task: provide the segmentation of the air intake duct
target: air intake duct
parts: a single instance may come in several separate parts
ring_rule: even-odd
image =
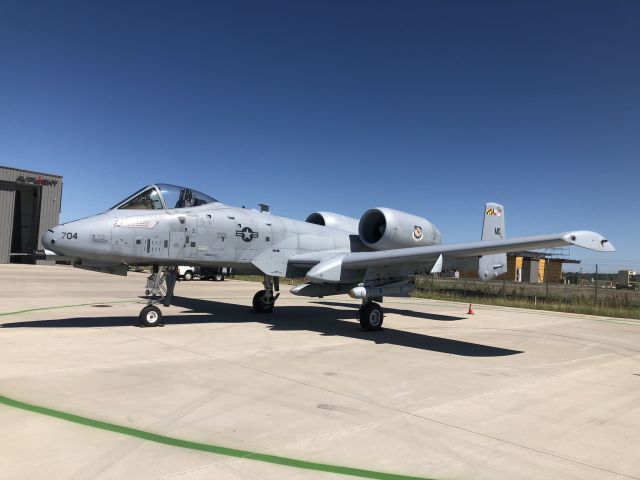
[[[374,250],[382,250],[434,245],[441,243],[441,235],[437,228],[426,219],[388,208],[375,208],[369,210],[362,215],[358,227],[358,233],[362,242]]]

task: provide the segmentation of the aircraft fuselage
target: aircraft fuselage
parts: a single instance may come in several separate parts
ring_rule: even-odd
[[[253,262],[279,264],[283,266],[281,275],[285,275],[287,259],[294,255],[317,251],[352,251],[354,247],[361,250],[369,250],[359,240],[356,234],[253,210],[228,206],[218,203],[185,209],[157,210],[113,210],[88,218],[59,225],[46,233],[44,240],[47,247],[63,255],[113,263],[179,265],[186,264],[206,266],[251,266]]]

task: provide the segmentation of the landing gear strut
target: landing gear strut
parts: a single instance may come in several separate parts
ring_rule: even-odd
[[[148,297],[147,306],[142,309],[139,315],[140,325],[146,327],[164,326],[162,319],[162,311],[155,305],[159,303],[166,307],[170,306],[176,281],[178,277],[177,267],[162,267],[154,266],[151,275],[148,277],[145,292]]]
[[[383,322],[384,316],[382,308],[380,305],[374,302],[369,299],[365,299],[358,311],[358,318],[360,322],[362,330],[369,331],[381,330]]]
[[[266,275],[265,274],[263,282],[265,289],[257,292],[253,298],[253,304],[254,312],[259,313],[272,313],[276,301],[280,294],[278,293],[274,295],[274,291],[279,292],[279,278]]]

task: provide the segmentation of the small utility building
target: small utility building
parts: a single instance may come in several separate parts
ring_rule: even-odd
[[[34,252],[43,248],[40,240],[43,233],[49,228],[58,224],[61,206],[62,184],[62,176],[37,172],[8,167],[0,166],[0,263],[36,263]]]
[[[506,280],[527,283],[562,283],[562,268],[564,263],[580,263],[580,261],[568,258],[566,254],[560,255],[547,252],[524,251],[522,252],[515,252],[507,254],[507,273],[498,278]]]

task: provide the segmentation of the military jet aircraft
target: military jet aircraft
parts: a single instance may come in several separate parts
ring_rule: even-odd
[[[157,304],[170,305],[177,276],[177,266],[186,264],[208,267],[226,267],[241,272],[264,275],[263,287],[253,298],[254,312],[270,314],[279,295],[279,278],[284,277],[305,278],[306,283],[292,287],[291,292],[296,295],[318,297],[348,293],[351,297],[363,300],[357,315],[363,330],[379,330],[383,323],[383,310],[379,304],[385,296],[404,296],[414,288],[416,275],[440,272],[444,270],[476,271],[482,280],[490,280],[507,271],[506,252],[572,245],[603,252],[615,251],[613,245],[600,235],[589,231],[578,231],[514,238],[505,238],[505,212],[502,205],[490,202],[485,205],[481,241],[443,246],[440,231],[427,219],[389,208],[374,208],[365,212],[359,220],[330,212],[314,212],[303,222],[270,214],[268,205],[261,205],[260,211],[229,206],[196,190],[167,184],[154,184],[143,188],[101,214],[56,226],[43,234],[43,246],[57,254],[73,258],[75,266],[125,276],[130,265],[153,265],[145,290],[148,300],[139,317],[142,326],[162,325],[162,314]]]

